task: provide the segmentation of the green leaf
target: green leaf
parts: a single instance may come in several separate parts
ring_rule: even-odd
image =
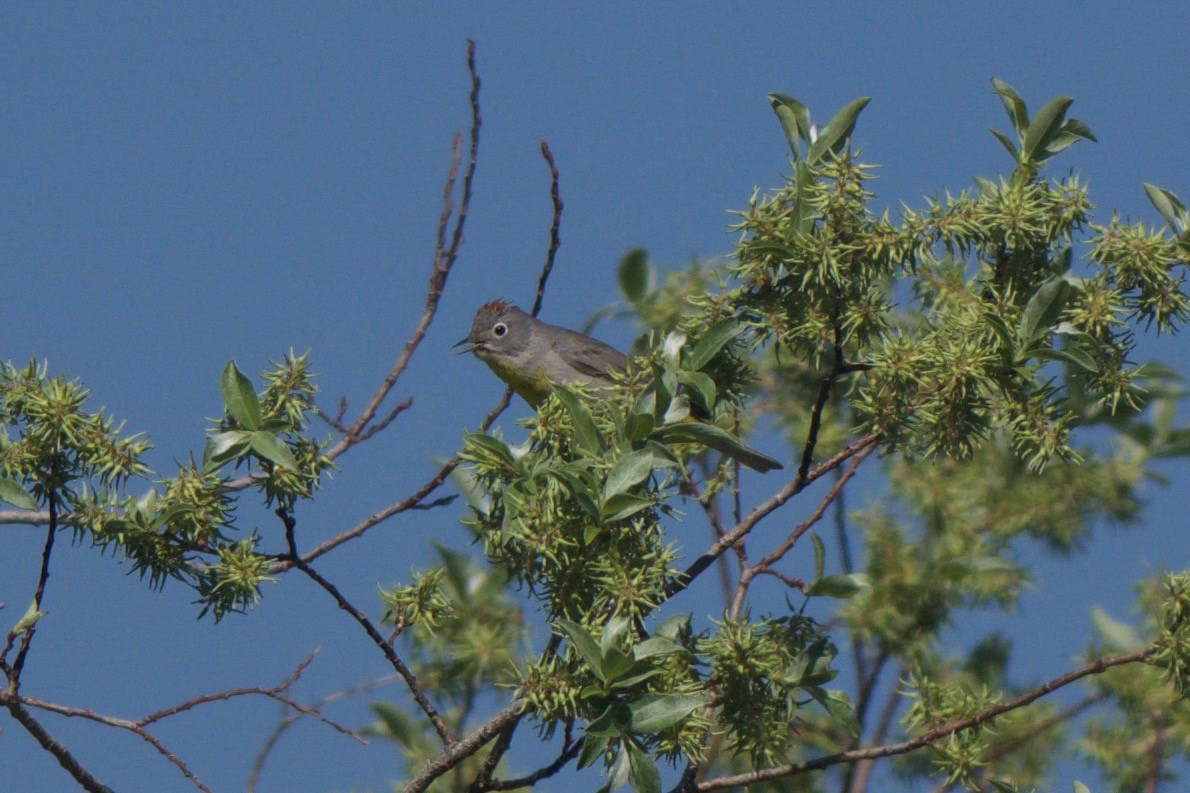
[[[515,461],[513,455],[507,443],[500,438],[486,433],[472,433],[465,436],[464,442],[480,447],[494,454],[498,459],[507,464],[511,464]]]
[[[661,787],[659,772],[651,756],[629,739],[624,742],[628,755],[628,781],[634,793],[660,793]]]
[[[632,713],[631,728],[634,733],[641,734],[655,733],[675,725],[696,709],[705,705],[707,701],[706,694],[699,693],[665,694],[647,694],[629,704]]]
[[[610,650],[618,645],[626,634],[629,623],[628,619],[622,616],[617,616],[609,620],[605,625],[600,637],[600,647],[602,654],[606,657]]]
[[[220,384],[225,410],[243,429],[256,430],[260,428],[261,416],[258,398],[248,378],[240,371],[233,360],[228,362],[222,373]]]
[[[691,619],[691,614],[676,614],[664,620],[653,632],[654,637],[662,637],[668,639],[675,640],[683,628],[687,626]]]
[[[215,435],[208,439],[203,455],[204,466],[213,466],[217,467],[230,460],[238,458],[249,449],[253,432],[238,430],[232,430]]]
[[[622,520],[651,507],[655,506],[655,502],[652,498],[626,493],[619,493],[605,500],[600,508],[600,516],[603,521],[608,522]]]
[[[1143,183],[1144,189],[1150,201],[1161,215],[1171,230],[1177,232],[1187,227],[1187,210],[1175,194],[1170,191],[1148,183]]]
[[[870,101],[872,97],[861,97],[849,103],[836,114],[820,132],[815,142],[810,146],[807,158],[808,162],[812,164],[816,162],[828,151],[836,152],[840,151],[853,131],[857,117]]]
[[[804,594],[811,596],[822,596],[840,599],[847,599],[852,597],[868,585],[866,575],[861,573],[854,573],[850,574],[833,574],[819,578],[807,585],[804,590]]]
[[[633,442],[644,440],[651,434],[655,426],[655,422],[651,412],[641,413],[635,412],[629,415],[625,427],[625,435],[628,441]]]
[[[1039,359],[1050,360],[1057,360],[1080,368],[1090,373],[1097,373],[1099,368],[1094,359],[1083,350],[1073,346],[1057,349],[1046,346],[1041,346],[1032,351],[1033,355]]]
[[[22,509],[33,510],[37,509],[37,503],[33,496],[26,491],[18,481],[13,478],[0,477],[0,500]]]
[[[823,542],[817,534],[811,533],[810,537],[813,547],[815,568],[814,580],[821,579],[824,571],[825,555],[825,547]]]
[[[634,659],[640,661],[654,657],[672,654],[676,652],[685,652],[685,648],[668,638],[659,635],[655,635],[633,646],[632,650]]]
[[[694,402],[703,407],[709,414],[714,406],[716,398],[716,388],[713,380],[707,375],[701,372],[678,371],[678,381],[687,387],[687,393],[692,397]]]
[[[292,471],[298,471],[298,464],[289,447],[274,434],[266,431],[251,432],[250,448],[262,457],[277,465]]]
[[[1026,104],[1013,88],[1003,81],[993,77],[991,81],[994,91],[1000,98],[1016,132],[1019,136],[1026,128],[1028,124],[1028,114]]]
[[[799,139],[809,142],[809,111],[804,105],[791,97],[778,93],[770,93],[768,97],[773,110],[779,120],[795,161],[800,160]]]
[[[558,395],[559,399],[569,412],[571,417],[575,442],[581,450],[594,454],[600,453],[603,449],[603,442],[591,414],[577,395],[561,384],[554,384],[554,390]]]
[[[1014,162],[1019,162],[1020,156],[1015,144],[1002,132],[994,128],[989,127],[989,130],[997,140],[1001,143],[1011,156]]]
[[[1073,793],[1091,793],[1091,792],[1087,785],[1081,782],[1076,780],[1073,784]]]
[[[634,662],[630,656],[618,649],[612,648],[605,651],[602,662],[602,666],[606,680],[609,685],[614,684],[634,669]]]
[[[46,616],[47,612],[39,610],[37,600],[33,599],[30,604],[25,613],[12,629],[10,633],[14,635],[23,633],[33,628],[36,623],[43,617]]]
[[[1045,147],[1046,157],[1052,156],[1063,150],[1079,140],[1089,140],[1093,142],[1098,141],[1085,123],[1073,118],[1068,118],[1054,137]]]
[[[650,270],[647,259],[647,252],[641,248],[630,249],[621,259],[617,269],[617,278],[621,292],[630,303],[638,303],[647,295],[650,281]]]
[[[1103,647],[1107,652],[1114,653],[1128,652],[1138,649],[1143,646],[1143,642],[1131,627],[1111,617],[1096,605],[1091,608],[1091,619],[1093,627]]]
[[[1024,133],[1022,144],[1022,154],[1025,162],[1035,162],[1045,158],[1037,156],[1044,152],[1046,147],[1057,135],[1061,130],[1066,111],[1073,102],[1071,97],[1059,96],[1049,102],[1033,117]]]
[[[1022,315],[1020,325],[1020,336],[1028,344],[1047,334],[1057,321],[1074,289],[1061,275],[1052,277],[1040,285],[1027,303]]]
[[[613,736],[592,733],[589,729],[584,734],[582,749],[578,759],[576,768],[580,770],[594,763],[606,750]]]
[[[653,433],[653,439],[665,443],[698,443],[715,450],[757,471],[764,472],[782,467],[779,463],[766,455],[744,446],[730,433],[714,425],[695,422],[688,422],[660,428]]]
[[[600,680],[605,682],[602,666],[602,654],[598,644],[586,629],[574,622],[559,619],[555,624],[569,639],[574,649]]]
[[[723,348],[740,334],[742,326],[733,320],[722,320],[712,325],[701,337],[698,343],[690,353],[685,363],[685,368],[690,371],[698,371],[703,370]]]
[[[837,724],[844,726],[852,736],[858,738],[860,735],[861,727],[852,705],[845,692],[838,690],[824,691],[816,687],[810,690],[815,699],[820,703]]]
[[[627,492],[647,479],[658,462],[652,451],[648,449],[643,449],[625,454],[619,458],[608,474],[604,487],[603,496],[605,502],[612,496]]]

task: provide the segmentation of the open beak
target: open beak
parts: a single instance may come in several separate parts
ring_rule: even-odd
[[[480,342],[473,342],[470,336],[452,345],[452,348],[456,348],[466,344],[472,344],[472,346],[468,348],[460,350],[456,353],[456,355],[474,352],[482,346]]]

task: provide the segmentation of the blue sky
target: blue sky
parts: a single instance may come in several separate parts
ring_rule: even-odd
[[[628,247],[643,246],[666,267],[730,252],[729,213],[787,173],[787,149],[764,95],[777,90],[805,101],[820,122],[857,95],[874,96],[855,133],[869,161],[884,164],[874,190],[893,205],[1008,170],[1009,162],[986,128],[1005,124],[987,78],[1004,78],[1035,107],[1059,93],[1076,97],[1072,114],[1090,124],[1101,143],[1075,146],[1054,163],[1086,176],[1101,220],[1112,212],[1157,221],[1139,186],[1149,180],[1190,198],[1185,142],[1190,7],[1183,3],[890,3],[875,4],[419,4],[4,4],[0,19],[0,357],[22,360],[32,353],[91,386],[95,399],[155,442],[148,461],[160,473],[202,446],[204,419],[219,412],[218,373],[229,357],[253,374],[291,348],[311,351],[327,403],[346,393],[358,407],[393,361],[420,314],[452,134],[467,125],[465,38],[477,41],[484,119],[476,193],[461,255],[434,326],[394,396],[414,395],[415,407],[384,434],[348,455],[321,497],[300,515],[302,542],[313,544],[413,490],[498,397],[501,387],[478,362],[449,354],[478,304],[497,296],[528,304],[544,253],[550,207],[538,140],[547,138],[560,166],[565,212],[560,253],[542,318],[574,326],[615,296],[613,264]],[[151,593],[110,558],[62,544],[25,683],[27,693],[131,717],[203,691],[280,681],[315,645],[324,648],[296,691],[309,699],[386,671],[378,652],[309,582],[290,575],[267,588],[264,603],[247,617],[200,623],[183,587]],[[1100,532],[1081,557],[1061,563],[1037,551],[1039,584],[1009,621],[986,619],[1028,636],[1011,670],[1023,681],[1053,677],[1081,650],[1091,602],[1126,617],[1132,580],[1161,567],[1185,567],[1189,554],[1177,486],[1150,490],[1144,530]],[[376,612],[375,588],[430,562],[429,538],[466,541],[455,510],[405,515],[326,558],[319,568],[361,606]],[[277,716],[272,702],[219,703],[164,724],[160,735],[216,790],[240,789],[253,755]],[[360,748],[312,723],[288,734],[262,781],[262,791],[381,789],[398,765],[386,747]],[[47,724],[102,780],[121,789],[193,790],[135,736],[48,717]],[[41,530],[0,526],[0,618],[15,622],[34,585]],[[62,790],[68,779],[16,724],[5,720],[0,738],[0,788]],[[1141,351],[1190,372],[1180,337],[1146,340]],[[634,334],[631,326],[608,324],[599,333],[623,348]],[[350,723],[367,718],[362,702],[332,712]],[[1175,483],[1188,476],[1185,463],[1162,469]],[[692,599],[685,608],[710,614],[715,601]],[[523,404],[501,420],[511,434]],[[753,481],[756,498],[776,485]]]

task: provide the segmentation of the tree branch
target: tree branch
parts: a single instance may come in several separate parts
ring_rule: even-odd
[[[365,614],[349,602],[333,584],[315,571],[297,551],[295,537],[296,521],[287,508],[283,506],[274,511],[284,524],[289,561],[328,593],[344,611],[359,623],[405,682],[415,700],[430,721],[445,746],[450,746],[456,741],[442,718],[428,698],[416,677],[409,668],[397,655],[392,645],[386,641]]]
[[[1146,660],[1157,651],[1153,646],[1137,651],[1098,659],[1058,677],[1024,694],[992,707],[973,716],[938,726],[915,738],[893,744],[845,751],[814,759],[737,775],[717,777],[680,790],[718,790],[756,783],[821,769],[847,762],[904,754],[929,745],[954,733],[980,725],[1002,714],[1027,705],[1047,694],[1089,675],[1101,673],[1112,667]]]
[[[45,750],[49,752],[80,786],[91,793],[114,793],[111,789],[98,781],[74,758],[64,745],[57,741],[23,706],[18,696],[7,691],[0,691],[0,700],[14,717],[38,742]]]
[[[432,782],[450,770],[463,760],[479,751],[485,744],[499,733],[510,723],[520,718],[522,703],[514,702],[500,711],[469,735],[449,745],[443,753],[425,764],[420,772],[407,783],[403,789],[404,793],[423,793]]]

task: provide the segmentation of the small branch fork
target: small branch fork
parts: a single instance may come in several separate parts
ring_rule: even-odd
[[[253,695],[268,697],[305,716],[311,717],[365,745],[369,742],[347,728],[329,719],[319,711],[319,705],[305,707],[286,693],[298,680],[317,654],[317,649],[297,665],[287,679],[272,687],[255,686],[239,688],[198,696],[179,704],[149,714],[139,719],[127,719],[101,714],[92,710],[63,705],[9,691],[0,692],[0,701],[63,765],[86,790],[105,791],[110,790],[96,781],[67,754],[68,762],[64,762],[53,745],[64,751],[29,714],[27,708],[32,708],[71,718],[80,718],[131,732],[152,746],[200,790],[209,793],[209,789],[193,771],[146,729],[150,725],[208,703]]]

